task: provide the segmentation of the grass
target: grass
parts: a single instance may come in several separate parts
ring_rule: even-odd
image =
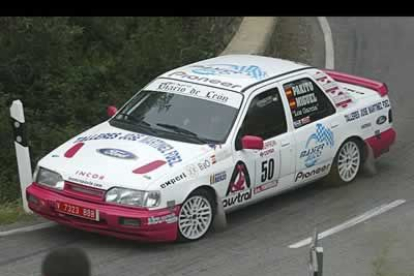
[[[3,225],[11,224],[18,221],[26,221],[33,220],[34,216],[30,214],[25,213],[25,212],[22,205],[22,201],[20,199],[13,202],[4,203],[0,204],[0,225],[5,226]]]

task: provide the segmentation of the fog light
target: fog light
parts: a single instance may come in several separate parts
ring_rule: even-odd
[[[30,194],[28,194],[27,197],[28,202],[32,203],[36,205],[38,205],[39,201],[36,197]]]
[[[126,226],[138,227],[142,224],[141,223],[139,219],[125,218],[121,218],[123,217],[119,218],[119,224]]]

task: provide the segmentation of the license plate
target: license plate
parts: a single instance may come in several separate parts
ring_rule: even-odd
[[[57,211],[63,213],[83,218],[96,221],[99,221],[99,211],[94,209],[86,208],[76,205],[63,202],[56,202],[56,207]]]

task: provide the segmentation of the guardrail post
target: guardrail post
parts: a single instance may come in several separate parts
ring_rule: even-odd
[[[23,106],[22,102],[19,100],[15,100],[10,107],[10,114],[14,135],[14,140],[17,162],[18,166],[18,170],[21,192],[22,197],[23,207],[26,213],[32,213],[28,206],[27,202],[26,193],[26,189],[32,181],[32,171],[27,137],[26,133],[25,120]]]

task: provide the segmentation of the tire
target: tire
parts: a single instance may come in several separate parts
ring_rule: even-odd
[[[342,144],[337,153],[334,159],[330,172],[328,176],[324,182],[331,186],[337,186],[350,183],[355,179],[362,165],[363,161],[363,153],[362,148],[360,142],[355,139],[348,139]]]
[[[178,217],[178,221],[177,225],[178,229],[178,241],[195,241],[200,239],[204,237],[211,227],[213,222],[216,209],[214,197],[207,190],[203,189],[198,189],[191,193],[181,206],[180,211]]]

